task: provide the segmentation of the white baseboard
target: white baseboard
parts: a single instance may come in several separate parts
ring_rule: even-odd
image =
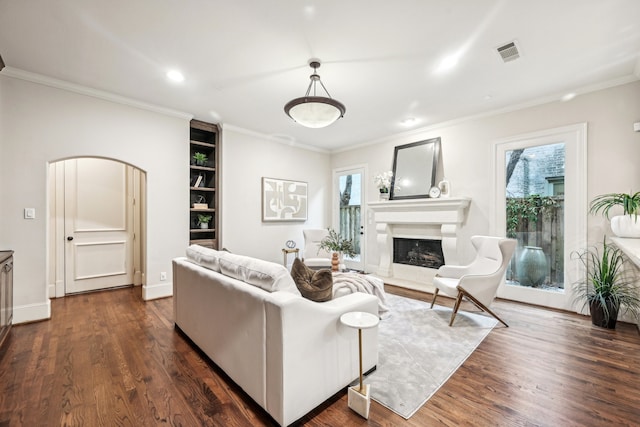
[[[172,282],[165,282],[160,284],[144,285],[142,287],[142,297],[145,301],[162,298],[169,297],[173,295],[173,287]]]
[[[17,324],[30,322],[51,319],[51,304],[48,298],[45,303],[31,304],[19,306],[14,306],[13,311],[13,324]]]

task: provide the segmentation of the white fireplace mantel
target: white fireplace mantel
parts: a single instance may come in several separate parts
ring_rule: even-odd
[[[425,268],[399,265],[392,262],[393,252],[393,237],[410,237],[421,238],[428,237],[441,239],[443,252],[446,264],[458,264],[457,241],[458,228],[465,220],[468,207],[472,199],[465,197],[458,198],[413,199],[371,202],[367,205],[370,212],[370,218],[376,223],[376,241],[380,259],[376,273],[389,283],[402,285],[413,282],[423,282],[435,273],[427,273]]]

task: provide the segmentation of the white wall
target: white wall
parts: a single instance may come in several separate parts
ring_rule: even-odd
[[[468,221],[461,229],[462,237],[490,232],[490,198],[493,172],[490,168],[491,162],[492,145],[496,140],[522,134],[584,122],[588,122],[588,201],[598,194],[614,192],[640,191],[640,169],[637,164],[640,157],[640,133],[633,132],[633,123],[640,120],[640,82],[635,82],[579,96],[568,102],[555,102],[492,116],[474,119],[394,137],[380,143],[331,155],[331,167],[336,168],[354,164],[365,163],[369,165],[370,181],[375,174],[392,169],[394,146],[440,136],[442,140],[442,165],[437,180],[441,179],[443,174],[451,183],[452,196],[468,196],[472,198]],[[600,217],[589,217],[589,237],[590,242],[601,241],[604,232],[610,233],[608,223]],[[370,270],[378,263],[373,226],[369,228],[367,239],[367,258]],[[468,244],[461,249],[462,262],[467,261],[473,252]],[[367,196],[368,201],[377,200],[378,196],[376,187],[370,184]]]
[[[161,114],[14,78],[0,75],[0,182],[4,183],[0,191],[0,247],[15,250],[14,301],[14,319],[16,323],[49,317],[49,301],[47,297],[47,184],[48,162],[79,156],[92,156],[109,158],[129,163],[147,173],[147,274],[143,294],[149,298],[166,294],[171,288],[168,282],[159,283],[160,271],[171,272],[171,258],[183,254],[188,241],[188,160],[189,118]],[[26,206],[36,208],[36,220],[23,220],[23,210]]]
[[[331,184],[330,155],[272,141],[265,137],[236,129],[224,127],[222,139],[222,215],[221,245],[233,252],[252,256],[279,263],[284,262],[281,250],[289,239],[294,240],[301,251],[304,245],[302,230],[306,228],[324,228],[330,226],[330,208]],[[308,182],[308,220],[304,222],[262,222],[261,217],[261,177],[276,178]]]

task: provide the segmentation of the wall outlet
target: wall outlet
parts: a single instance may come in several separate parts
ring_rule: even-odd
[[[167,279],[167,273],[165,272],[161,272],[160,275],[160,280],[162,281],[166,281]]]

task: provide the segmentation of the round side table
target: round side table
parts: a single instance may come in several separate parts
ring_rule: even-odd
[[[344,325],[351,328],[358,329],[359,351],[359,386],[353,386],[348,388],[348,406],[357,413],[366,419],[368,419],[370,404],[370,385],[363,385],[362,334],[362,329],[375,328],[379,322],[379,317],[373,314],[366,312],[348,312],[340,316],[340,322]]]

